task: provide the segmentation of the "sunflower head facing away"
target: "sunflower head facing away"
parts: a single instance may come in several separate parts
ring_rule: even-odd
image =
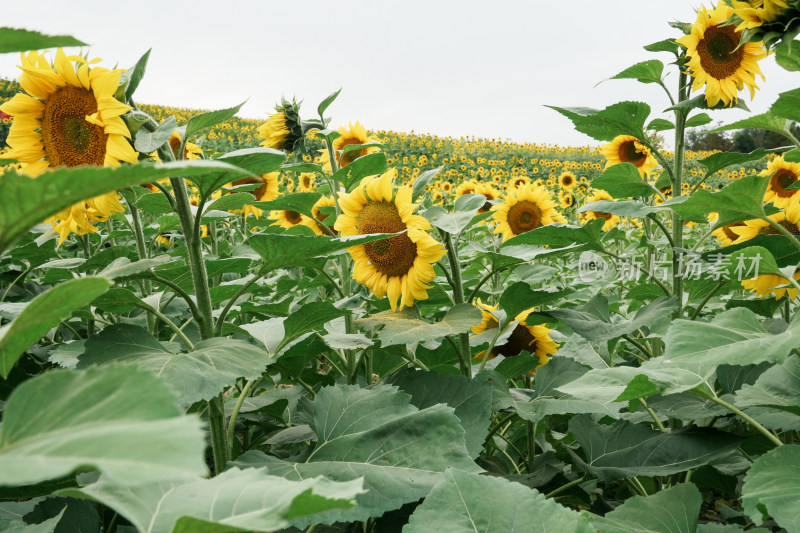
[[[722,2],[715,8],[709,11],[702,5],[689,34],[675,41],[685,47],[688,60],[687,68],[693,79],[692,89],[695,91],[706,85],[705,100],[711,108],[721,101],[726,107],[738,102],[738,91],[747,86],[752,99],[757,88],[755,80],[756,74],[764,78],[757,62],[768,55],[761,42],[749,42],[740,45],[740,31],[728,21],[734,13],[734,9]]]
[[[263,140],[260,144],[265,147],[291,152],[303,148],[304,134],[299,114],[299,105],[294,101],[290,102],[282,98],[282,103],[275,108],[276,112],[268,117],[266,122],[257,128],[257,133]]]
[[[492,359],[499,355],[506,357],[514,357],[526,351],[538,357],[539,362],[536,368],[541,367],[549,361],[549,356],[557,352],[559,345],[553,341],[549,335],[551,330],[543,324],[535,325],[528,325],[526,321],[534,309],[532,308],[518,314],[515,318],[519,323],[504,344],[493,347],[487,359]],[[491,312],[497,310],[497,304],[490,306],[477,299],[476,306],[481,310],[482,316],[481,323],[472,327],[473,333],[479,334],[491,329],[499,328],[498,319]],[[475,354],[474,359],[479,361],[483,360],[486,355],[485,351]],[[529,371],[534,374],[536,369]]]
[[[606,169],[613,165],[625,162],[630,163],[636,166],[641,176],[643,177],[658,165],[657,159],[653,156],[649,148],[643,144],[635,137],[628,135],[619,135],[609,143],[601,147],[600,151],[607,160]]]
[[[387,294],[392,311],[413,305],[415,300],[423,300],[427,298],[428,283],[434,279],[435,273],[432,265],[447,253],[443,246],[429,235],[430,223],[423,217],[413,214],[416,204],[412,203],[412,188],[405,185],[395,189],[396,169],[391,169],[382,175],[364,178],[358,186],[350,193],[339,192],[339,204],[343,213],[336,220],[334,227],[343,236],[406,232],[390,238],[348,248],[354,263],[353,278],[370,289],[378,299]]]
[[[14,117],[6,142],[10,148],[3,156],[19,161],[21,171],[32,176],[37,176],[47,169],[62,166],[119,166],[121,162],[138,163],[138,157],[129,140],[131,135],[121,116],[132,108],[115,98],[122,71],[89,66],[100,60],[89,61],[79,56],[68,56],[59,48],[52,64],[47,61],[46,55],[33,51],[21,54],[22,72],[18,81],[23,90],[0,107],[3,112]],[[123,211],[116,192],[111,192],[76,204],[47,219],[60,236],[59,245],[72,232],[82,235],[97,231],[92,223],[104,221],[113,214]]]
[[[566,222],[557,210],[555,204],[546,188],[542,186],[526,185],[509,191],[503,197],[503,203],[493,205],[493,218],[496,224],[495,233],[502,233],[504,242],[512,237],[555,222]]]

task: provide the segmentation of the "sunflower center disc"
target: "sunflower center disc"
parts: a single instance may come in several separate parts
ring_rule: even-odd
[[[58,89],[47,98],[44,109],[41,127],[46,155],[51,166],[66,166],[70,167],[84,165],[103,166],[106,152],[107,135],[102,127],[85,121],[85,116],[97,113],[97,102],[92,91],[83,88],[67,85]]]
[[[779,197],[790,197],[795,194],[796,190],[788,190],[786,189],[798,179],[793,172],[783,169],[779,169],[774,175],[771,180],[772,188]]]
[[[293,224],[300,224],[302,221],[302,217],[300,213],[296,211],[289,210],[285,210],[285,216],[286,220],[287,220]]]
[[[494,348],[493,353],[496,355],[500,354],[506,357],[511,357],[519,355],[522,351],[527,351],[534,354],[536,350],[536,340],[527,327],[519,323],[510,336],[505,344]]]
[[[340,166],[343,167],[351,163],[356,159],[366,154],[367,149],[363,149],[359,150],[355,150],[342,154]],[[342,146],[342,151],[347,145],[357,144],[361,143],[356,139],[349,139],[344,142]]]
[[[787,220],[782,220],[777,223],[793,235],[796,236],[800,235],[800,229],[797,224],[794,224]],[[771,225],[769,225],[762,229],[759,233],[772,235],[781,233]]]
[[[638,150],[634,141],[625,141],[620,145],[619,152],[619,158],[621,162],[628,162],[633,164],[638,167],[641,167],[644,163],[646,159],[646,155]]]
[[[509,208],[507,216],[507,222],[513,233],[516,235],[530,231],[539,227],[542,223],[542,211],[536,204],[527,200],[521,201]]]
[[[407,274],[413,265],[417,255],[417,246],[405,233],[388,239],[364,244],[364,250],[374,268],[379,272],[389,277],[401,277]],[[358,218],[357,227],[360,234],[395,233],[408,229],[400,216],[396,206],[392,203],[386,202],[371,202],[364,206]]]
[[[697,49],[703,70],[714,78],[719,80],[727,78],[737,72],[741,65],[744,54],[744,47],[737,48],[740,40],[735,31],[735,26],[713,26],[706,29],[704,37],[697,45]]]

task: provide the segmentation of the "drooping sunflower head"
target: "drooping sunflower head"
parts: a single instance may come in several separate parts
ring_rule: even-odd
[[[580,212],[579,215],[582,223],[586,223],[592,220],[601,218],[605,220],[602,230],[607,231],[616,226],[620,223],[621,217],[617,215],[600,211],[589,210]],[[604,200],[613,200],[610,194],[603,190],[597,189],[586,196],[586,204],[597,201]]]
[[[787,188],[800,179],[800,164],[796,163],[786,162],[782,156],[777,156],[768,162],[767,168],[759,175],[766,176],[770,176],[770,181],[765,193],[764,202],[772,202],[777,208],[784,208],[788,206],[794,198],[798,198],[797,194],[800,190]]]
[[[433,266],[446,252],[442,245],[429,235],[430,223],[423,217],[413,214],[417,204],[412,203],[412,188],[407,186],[395,187],[394,182],[397,177],[397,169],[391,169],[382,175],[365,178],[351,193],[339,192],[339,203],[342,213],[336,220],[334,227],[343,236],[406,232],[390,238],[353,247],[348,249],[355,263],[352,277],[358,282],[368,287],[376,297],[381,298],[387,294],[392,310],[413,305],[414,301],[427,299],[428,284],[435,276]]]
[[[548,190],[542,186],[527,185],[507,192],[503,199],[503,203],[493,205],[493,218],[496,224],[495,233],[502,233],[504,242],[514,236],[522,234],[548,224],[565,221],[557,210]]]
[[[578,184],[578,180],[577,176],[573,173],[565,169],[558,178],[559,185],[562,189],[569,190],[573,189]]]
[[[261,146],[285,151],[290,153],[303,148],[305,136],[299,113],[299,104],[282,99],[281,104],[276,106],[276,112],[268,117],[265,123],[257,128],[257,133],[263,139]]]
[[[607,159],[606,168],[624,162],[631,163],[636,166],[642,178],[650,171],[658,165],[656,158],[654,157],[648,147],[643,144],[635,137],[628,135],[619,135],[610,142],[600,148],[602,155]]]
[[[746,29],[751,29],[759,27],[774,20],[779,17],[784,9],[788,8],[788,4],[783,0],[750,0],[746,1],[732,1],[733,16],[742,22],[736,27],[736,31],[741,32]]]
[[[721,101],[726,107],[738,102],[738,92],[746,85],[753,99],[756,88],[755,75],[764,77],[757,62],[768,55],[761,42],[740,43],[740,31],[728,22],[733,14],[733,8],[721,2],[715,9],[708,10],[703,6],[699,9],[697,18],[689,34],[675,41],[686,48],[686,54],[689,60],[687,66],[693,80],[692,87],[694,91],[706,86],[706,102],[712,107]]]
[[[549,356],[557,353],[559,345],[553,341],[549,334],[551,330],[543,324],[535,325],[527,325],[527,319],[535,309],[531,308],[518,314],[515,318],[519,322],[505,343],[493,347],[487,359],[492,359],[499,355],[506,357],[512,357],[517,356],[526,351],[538,357],[539,361],[537,369],[549,361]],[[475,305],[481,310],[482,316],[481,324],[472,327],[473,333],[479,334],[485,331],[499,327],[499,322],[492,312],[497,310],[498,305],[490,306],[477,299]],[[474,359],[481,362],[486,356],[485,351],[475,354]],[[529,372],[534,373],[536,368]]]

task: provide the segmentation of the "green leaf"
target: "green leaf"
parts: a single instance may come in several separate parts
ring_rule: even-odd
[[[153,374],[125,366],[114,365],[82,371],[61,370],[49,372],[30,379],[15,389],[5,405],[0,448],[0,485],[20,485],[36,483],[65,475],[79,468],[90,466],[96,468],[120,484],[134,484],[205,475],[204,449],[205,445],[200,422],[197,418],[183,416],[175,403],[174,395]]]
[[[510,317],[516,317],[519,313],[535,307],[540,307],[560,299],[572,292],[568,290],[556,291],[532,290],[529,284],[524,282],[516,282],[505,289],[499,300],[500,306],[506,313]]]
[[[61,516],[62,520],[56,529],[55,533],[82,533],[90,531],[100,531],[103,527],[99,516],[92,504],[86,501],[60,497],[49,497],[38,502],[33,511],[23,518],[30,523],[39,523],[57,516]]]
[[[403,533],[429,533],[433,531],[448,533],[500,532],[505,533],[588,533],[592,531],[587,521],[582,515],[547,498],[537,491],[501,478],[463,472],[451,468],[445,474],[444,478],[416,509],[403,529]]]
[[[799,109],[800,101],[800,89],[795,89],[787,92],[780,93],[778,99],[774,102],[770,108],[770,112],[775,116],[795,121],[800,121],[800,113]]]
[[[137,202],[136,207],[140,210],[150,214],[159,215],[173,212],[173,208],[164,194],[160,192],[143,195]]]
[[[183,138],[184,142],[194,136],[194,134],[203,129],[213,127],[234,117],[235,115],[246,102],[240,104],[229,108],[204,113],[193,116],[188,120]]]
[[[314,205],[323,195],[317,192],[304,192],[284,195],[274,200],[251,202],[251,204],[260,209],[267,210],[286,210],[295,211],[310,217],[313,216],[312,209]]]
[[[587,514],[590,522],[598,533],[696,533],[702,500],[699,490],[694,484],[680,483],[646,497],[636,496],[630,498],[603,517]]]
[[[800,533],[800,515],[796,512],[800,505],[800,445],[783,445],[759,457],[752,465],[745,476],[742,491],[742,501],[744,512],[752,518],[756,524],[761,524],[770,516],[789,533]]]
[[[579,213],[587,211],[596,211],[634,218],[642,218],[668,209],[667,207],[661,206],[649,206],[637,200],[600,200],[587,203],[580,207],[577,211]]]
[[[145,53],[141,57],[131,69],[123,74],[126,80],[125,97],[126,100],[130,100],[135,92],[144,76],[144,75],[149,58],[152,49],[150,49]]]
[[[101,271],[98,275],[110,280],[128,277],[144,272],[173,260],[173,257],[166,255],[161,255],[153,258],[144,259],[132,262],[126,257],[121,257],[113,261],[105,268]]]
[[[608,316],[608,302],[603,295],[598,295],[585,305],[575,308],[551,310],[541,313],[566,323],[578,334],[591,341],[602,341],[614,339],[626,334],[630,334],[643,327],[650,327],[660,319],[667,317],[678,307],[677,299],[664,297],[658,299],[639,309],[632,319],[623,319],[612,322]]]
[[[428,170],[419,175],[414,181],[412,188],[412,201],[416,201],[424,192],[430,181],[445,167],[441,166],[436,168]]]
[[[423,214],[430,222],[434,226],[444,231],[453,235],[459,234],[472,220],[476,214],[478,209],[482,207],[486,202],[486,196],[479,194],[467,194],[457,198],[454,205],[453,211],[450,213],[440,206],[434,206],[426,210]]]
[[[663,73],[664,65],[661,61],[655,60],[648,60],[636,64],[624,70],[609,79],[635,79],[640,82],[645,84],[652,83],[661,83]]]
[[[703,260],[714,263],[719,258],[719,254],[726,254],[731,255],[735,252],[752,247],[760,247],[766,249],[771,255],[778,267],[781,268],[791,265],[796,265],[800,260],[800,254],[791,239],[782,235],[770,235],[760,234],[744,242],[727,246],[709,251],[702,254]]]
[[[671,52],[678,55],[679,51],[679,46],[676,44],[674,39],[666,39],[661,41],[650,44],[643,47],[646,50],[652,52],[658,52],[662,51],[667,52]]]
[[[736,393],[734,402],[737,407],[744,408],[759,406],[773,407],[800,415],[800,358],[790,356],[782,364],[773,366],[760,375],[752,385],[746,384]]]
[[[661,131],[670,130],[675,128],[674,124],[668,120],[657,118],[649,122],[646,128],[648,130]]]
[[[782,42],[775,47],[776,54],[775,57],[777,64],[788,71],[800,71],[800,41],[795,40],[788,42]]]
[[[303,236],[284,234],[261,234],[250,236],[248,243],[263,260],[262,268],[270,270],[289,265],[301,265],[313,258],[323,256],[327,257],[336,252],[351,247],[391,237],[397,234],[373,234],[339,238],[331,238],[324,236]]]
[[[131,487],[123,486],[104,479],[82,488],[62,491],[66,495],[88,498],[106,505],[122,515],[140,532],[148,533],[171,532],[206,532],[249,531],[270,532],[285,528],[293,521],[333,509],[346,509],[352,507],[356,496],[363,493],[361,479],[340,483],[332,482],[322,477],[293,481],[269,475],[262,469],[245,469],[231,468],[213,478],[178,482],[146,483]]]
[[[394,387],[379,384],[368,390],[349,385],[322,388],[314,400],[314,429],[317,435],[317,445],[304,462],[285,461],[251,450],[232,463],[235,467],[266,466],[269,473],[292,479],[302,479],[323,475],[335,481],[347,481],[363,477],[366,493],[358,496],[356,508],[344,511],[331,511],[313,519],[318,523],[327,524],[339,521],[362,521],[424,497],[443,476],[444,471],[450,468],[479,473],[480,469],[469,457],[464,442],[465,432],[450,406],[439,404],[420,410],[409,403],[411,398]],[[292,524],[304,528],[305,520]]]
[[[333,181],[343,184],[348,191],[352,190],[363,178],[370,176],[379,175],[385,173],[387,169],[387,162],[385,152],[376,152],[358,158],[332,175]]]
[[[155,131],[151,132],[144,129],[140,129],[135,138],[134,147],[137,151],[144,153],[149,153],[155,151],[167,142],[177,127],[177,120],[174,116],[170,116],[159,124]]]
[[[2,518],[0,518],[0,525],[5,533],[54,533],[57,527],[60,523],[66,510],[66,508],[57,515],[38,524],[28,524],[20,520],[13,520],[7,523],[4,522]]]
[[[558,223],[546,225],[516,236],[504,242],[501,246],[501,253],[507,248],[514,248],[518,246],[541,245],[547,245],[554,248],[563,248],[574,244],[583,245],[588,248],[602,252],[604,248],[601,240],[603,235],[602,228],[605,221],[601,219],[596,219],[583,226],[576,226]]]
[[[267,354],[262,350],[244,341],[224,338],[213,338],[197,343],[194,350],[187,353],[172,353],[142,327],[127,324],[117,324],[108,327],[86,341],[83,354],[79,356],[78,369],[96,365],[121,364],[148,370],[156,375],[176,393],[178,404],[188,405],[201,400],[210,400],[225,388],[235,384],[238,378],[254,379],[260,376],[267,364]]]
[[[49,48],[84,46],[88,46],[88,44],[78,40],[73,37],[64,35],[57,35],[53,36],[30,30],[5,27],[0,27],[0,53],[22,52],[32,50],[39,50]]]
[[[324,99],[319,105],[317,110],[320,117],[322,117],[327,108],[332,104],[341,92],[342,88],[331,94]]]
[[[378,313],[356,320],[356,324],[366,329],[373,329],[380,326],[384,327],[376,333],[383,346],[402,344],[413,344],[433,340],[439,340],[446,336],[467,332],[481,321],[481,312],[473,305],[464,303],[453,306],[438,323],[430,323],[420,319],[412,308],[406,308],[399,312],[387,311]]]
[[[467,450],[472,458],[477,458],[483,448],[483,444],[488,432],[492,408],[491,402],[492,382],[478,377],[471,379],[465,377],[412,370],[409,370],[389,376],[387,380],[388,384],[397,386],[404,392],[411,395],[411,403],[421,410],[439,404],[446,404],[453,408],[455,413],[465,430]]]
[[[630,135],[640,140],[646,140],[643,130],[646,121],[650,113],[650,106],[641,102],[623,101],[609,106],[603,110],[597,110],[585,108],[561,108],[553,106],[547,106],[564,115],[572,121],[579,132],[586,134],[598,141],[610,141],[619,135]]]
[[[592,187],[606,190],[613,198],[646,197],[655,194],[655,190],[647,182],[643,180],[637,168],[631,163],[624,162],[610,167],[599,177],[592,180]]]
[[[116,168],[92,167],[58,168],[33,179],[13,171],[5,173],[0,181],[0,250],[4,250],[31,227],[77,202],[129,186],[155,181],[160,178],[172,176],[194,177],[223,171],[232,175],[250,174],[248,172],[219,161],[195,160],[151,165],[147,164],[125,165]]]
[[[226,184],[241,179],[242,175],[252,178],[257,178],[261,175],[277,170],[286,158],[286,154],[280,151],[269,148],[256,147],[238,150],[225,154],[214,160],[216,162],[222,162],[231,165],[228,169],[212,174],[189,177],[199,188],[202,196],[206,197]]]
[[[760,217],[763,212],[763,201],[764,193],[769,183],[769,178],[758,176],[745,176],[725,187],[719,192],[713,193],[703,189],[698,190],[686,200],[682,201],[685,197],[680,197],[669,200],[664,204],[672,209],[688,220],[696,222],[706,222],[708,214],[715,212],[719,214],[718,226]]]
[[[715,153],[703,159],[699,160],[700,164],[706,167],[706,175],[708,176],[726,167],[740,165],[747,162],[761,160],[774,150],[757,149],[749,153],[741,153],[721,152]]]
[[[224,211],[241,210],[247,203],[252,205],[254,197],[250,193],[238,192],[240,193],[227,194],[212,202],[205,210],[207,212],[215,210]]]
[[[664,433],[621,420],[607,426],[594,422],[589,415],[577,415],[570,420],[569,428],[586,457],[585,461],[569,450],[578,467],[606,482],[612,482],[627,477],[672,475],[702,466],[735,450],[743,439],[734,435],[708,428],[689,427],[668,433]]]
[[[712,120],[708,114],[704,113],[700,113],[689,118],[688,118],[685,124],[686,127],[696,127],[704,125],[710,123]]]
[[[787,123],[786,119],[768,112],[760,114],[752,116],[742,120],[733,123],[708,130],[706,133],[717,133],[725,131],[735,130],[749,128],[754,128],[763,129],[783,134],[785,135],[787,127]],[[787,136],[787,145],[790,140]]]
[[[784,332],[777,334],[772,334],[765,330],[753,312],[744,308],[735,308],[718,314],[711,322],[702,322],[678,319],[673,322],[666,334],[664,360],[674,367],[685,368],[707,375],[720,364],[739,365],[747,365],[765,362],[782,363],[794,348],[800,345],[800,320],[794,320]]]
[[[17,360],[28,348],[62,320],[69,317],[72,312],[87,305],[98,296],[110,288],[111,284],[107,279],[99,277],[85,277],[67,281],[36,296],[13,321],[0,328],[0,377],[7,378]]]
[[[731,106],[727,105],[721,100],[713,106],[708,105],[705,94],[701,94],[689,99],[680,101],[676,104],[666,109],[665,111],[678,110],[683,111],[687,113],[694,109],[710,109],[719,110],[733,108],[738,108],[750,112],[744,100],[740,99],[736,103]]]
[[[287,317],[283,323],[284,331],[284,338],[281,344],[285,347],[292,341],[309,332],[313,331],[331,320],[348,315],[349,311],[342,309],[338,309],[328,302],[314,302],[304,305]]]

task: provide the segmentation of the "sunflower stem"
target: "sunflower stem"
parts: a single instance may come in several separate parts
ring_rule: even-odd
[[[677,309],[673,314],[674,319],[682,316],[684,283],[682,268],[683,264],[683,219],[676,210],[672,212],[672,249],[673,293],[677,298]],[[675,140],[674,157],[671,176],[672,193],[673,199],[682,196],[682,176],[684,160],[685,138],[685,129],[687,113],[684,109],[675,109]],[[687,82],[687,75],[682,69],[679,74],[678,87],[679,102],[684,101],[686,93],[683,89]]]
[[[148,258],[147,250],[144,238],[143,226],[136,205],[129,198],[128,194],[123,195],[130,208],[133,232],[135,237],[137,253],[140,261]],[[149,311],[146,316],[147,328],[152,334],[156,334],[155,327],[155,319]],[[142,283],[142,292],[145,297],[150,295],[152,291],[152,283],[145,279]],[[133,196],[133,192],[129,193]]]
[[[705,394],[702,396],[727,409],[743,419],[752,426],[774,444],[777,446],[782,446],[783,442],[772,433],[751,417],[733,405],[723,400],[714,394]]]
[[[451,233],[443,232],[451,272],[453,296],[453,300],[456,305],[461,304],[465,302],[460,266],[457,250]],[[458,335],[459,343],[458,356],[462,374],[469,378],[473,377],[470,362],[470,353],[469,338],[467,333],[462,333]]]
[[[261,381],[261,377],[256,379],[251,380],[246,383],[239,396],[230,417],[227,428],[227,438],[229,449],[233,449],[235,424],[239,412],[244,402],[249,396],[255,384]]]

